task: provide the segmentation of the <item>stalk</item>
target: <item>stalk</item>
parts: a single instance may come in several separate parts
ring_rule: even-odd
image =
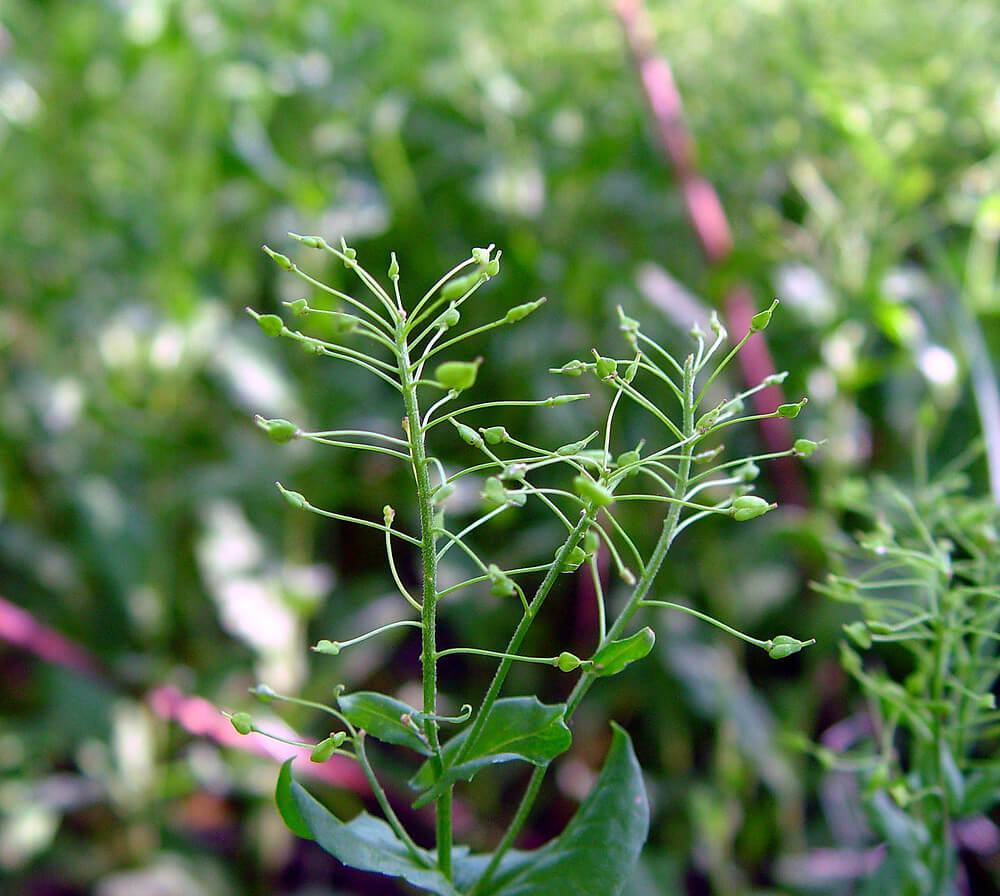
[[[396,327],[396,342],[399,353],[399,372],[406,414],[405,421],[415,480],[421,532],[422,586],[421,620],[422,630],[421,664],[422,668],[424,732],[433,753],[431,761],[437,775],[443,771],[436,718],[437,672],[436,624],[437,584],[437,568],[436,535],[433,523],[432,489],[429,475],[424,432],[421,427],[420,412],[409,354],[404,317],[400,315]],[[452,873],[452,789],[448,788],[438,799],[436,805],[436,842],[439,870],[450,880]]]
[[[655,548],[628,602],[600,642],[598,651],[617,638],[641,607],[657,575],[678,531],[684,495],[688,485],[692,461],[692,450],[690,441],[678,465],[673,495],[677,500],[671,504]],[[534,768],[525,792],[510,824],[485,870],[470,892],[470,896],[478,896],[489,883],[505,853],[510,849],[529,815],[548,769],[548,765]],[[693,434],[696,403],[693,392],[695,373],[693,358],[688,356],[684,369],[683,400],[683,431],[686,437]],[[593,671],[584,670],[566,702],[565,718],[567,722],[597,677]]]

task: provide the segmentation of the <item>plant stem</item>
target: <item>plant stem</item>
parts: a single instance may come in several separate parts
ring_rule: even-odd
[[[430,759],[438,775],[442,772],[442,765],[436,718],[437,668],[436,632],[437,574],[436,533],[433,522],[433,500],[424,435],[421,425],[420,411],[412,373],[406,334],[405,319],[401,316],[396,325],[396,337],[400,361],[399,369],[406,414],[406,426],[417,494],[421,530],[422,596],[421,608],[422,642],[421,662],[422,666],[424,733],[434,754]],[[436,840],[439,870],[450,880],[452,872],[452,789],[448,787],[436,802]]]
[[[602,649],[619,635],[638,610],[642,608],[645,599],[678,531],[683,497],[688,485],[693,455],[693,441],[688,439],[685,451],[678,464],[674,493],[679,502],[671,504],[656,545],[628,602],[600,642],[597,650]],[[482,893],[498,867],[504,855],[513,844],[528,817],[548,768],[548,765],[534,768],[526,790],[507,830],[483,873],[470,892],[470,896]],[[688,356],[684,368],[683,401],[683,431],[686,437],[694,434],[694,415],[696,404],[693,393],[695,372],[693,358]],[[566,702],[567,707],[564,718],[568,721],[597,677],[595,673],[585,669]]]

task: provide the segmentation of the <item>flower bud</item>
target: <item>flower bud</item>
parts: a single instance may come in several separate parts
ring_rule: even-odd
[[[498,251],[492,260],[491,260],[484,266],[483,271],[487,277],[492,277],[497,276],[500,270],[500,258],[502,253]]]
[[[573,481],[574,489],[579,496],[599,507],[606,507],[614,502],[614,496],[608,489],[585,474],[581,474],[575,477]]]
[[[527,466],[523,461],[518,463],[510,464],[505,467],[499,475],[500,480],[507,480],[522,481],[526,478]]]
[[[734,477],[738,478],[747,483],[755,481],[760,473],[760,468],[752,461],[748,461],[736,468],[733,472]]]
[[[473,248],[471,252],[472,257],[475,263],[479,265],[484,266],[488,264],[490,259],[490,253],[493,247],[491,243],[491,246],[486,248]]]
[[[263,332],[269,337],[276,337],[280,335],[284,329],[284,324],[282,320],[278,315],[272,314],[265,314],[257,317],[257,322]]]
[[[594,527],[587,530],[582,542],[582,546],[586,554],[590,556],[596,553],[600,545],[600,537]]]
[[[567,672],[571,672],[580,667],[582,661],[572,653],[564,651],[557,657],[556,664],[560,671]]]
[[[253,730],[253,721],[251,715],[245,712],[239,712],[231,715],[230,720],[235,730],[242,735],[249,735]]]
[[[266,419],[259,415],[255,415],[255,423],[265,431],[270,439],[278,444],[285,443],[300,435],[300,430],[295,424],[283,419]]]
[[[820,443],[810,440],[802,438],[795,441],[793,446],[795,454],[800,457],[807,458],[811,456],[817,449]]]
[[[311,248],[322,249],[325,245],[325,241],[322,237],[316,236],[303,236],[298,239],[304,245]]]
[[[399,277],[399,266],[395,252],[391,252],[391,259],[388,271],[388,277],[394,280]]]
[[[441,387],[451,391],[460,392],[471,388],[475,383],[479,367],[483,360],[481,357],[471,362],[460,362],[456,361],[446,362],[436,367],[435,378]]]
[[[788,371],[777,372],[766,377],[762,380],[762,384],[766,386],[779,385],[785,382],[788,376]]]
[[[356,258],[357,253],[355,249],[348,247],[343,237],[341,237],[341,244],[342,252],[345,257],[344,263],[346,268],[350,269]]]
[[[731,509],[732,515],[736,521],[746,521],[761,516],[776,506],[757,496],[751,495],[742,495],[734,500]]]
[[[497,445],[502,443],[508,441],[509,437],[507,432],[503,426],[492,426],[494,427],[485,428],[481,430],[483,437],[488,444],[493,445]]]
[[[306,299],[304,297],[290,302],[284,303],[287,305],[294,315],[299,317],[308,315],[311,310]]]
[[[509,309],[504,318],[504,322],[508,324],[517,323],[525,318],[546,302],[546,298],[542,297],[537,300],[517,305]]]
[[[396,516],[394,508],[387,504],[383,508],[383,513],[384,523],[386,527],[390,527]]]

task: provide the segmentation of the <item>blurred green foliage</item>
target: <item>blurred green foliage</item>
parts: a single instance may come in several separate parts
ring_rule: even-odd
[[[785,730],[815,735],[857,707],[834,649],[844,614],[805,587],[825,566],[824,538],[851,524],[851,479],[877,470],[910,477],[915,438],[926,433],[932,467],[976,438],[986,379],[969,376],[970,351],[1000,356],[996,254],[1000,228],[1000,118],[995,65],[1000,19],[991,0],[959,4],[693,0],[650,4],[657,48],[671,61],[706,176],[716,185],[734,228],[737,250],[722,271],[705,267],[651,126],[613,9],[597,0],[463,2],[441,9],[386,1],[288,0],[247,4],[230,0],[8,0],[0,10],[0,595],[85,646],[111,670],[98,684],[0,646],[0,873],[11,892],[113,895],[161,878],[184,893],[371,892],[287,838],[268,803],[274,765],[220,748],[152,715],[142,695],[164,681],[232,707],[256,675],[324,693],[340,679],[359,685],[392,658],[390,690],[410,684],[415,653],[405,640],[322,664],[308,660],[306,644],[376,615],[388,591],[376,543],[286,509],[269,483],[280,478],[323,506],[381,508],[404,484],[396,470],[299,445],[277,449],[251,425],[254,412],[330,428],[363,413],[380,420],[384,395],[369,383],[265,340],[240,309],[275,310],[288,286],[256,246],[290,252],[285,230],[348,238],[368,265],[395,249],[409,283],[431,283],[474,245],[498,244],[505,270],[472,313],[491,319],[490,293],[509,304],[548,295],[549,303],[511,337],[483,344],[482,382],[498,374],[529,398],[554,390],[548,369],[615,338],[614,307],[663,310],[662,334],[682,346],[688,311],[673,311],[680,288],[713,307],[736,279],[750,282],[762,308],[777,294],[784,303],[767,334],[791,396],[810,395],[805,436],[831,441],[809,464],[811,507],[772,515],[751,530],[703,526],[662,577],[662,597],[682,596],[751,631],[791,617],[821,643],[776,667],[682,618],[659,617],[656,652],[578,717],[574,753],[536,830],[558,829],[603,751],[600,723],[607,712],[634,731],[654,801],[654,832],[633,890],[746,893],[796,885],[830,893],[840,884],[782,873],[811,846],[841,846],[808,761],[781,745]],[[466,640],[510,621],[486,603],[446,620]],[[530,548],[544,522],[524,517],[490,535]],[[535,426],[557,444],[569,413],[491,421]],[[587,641],[586,599],[567,589],[565,612],[577,638]],[[469,791],[479,806],[504,811],[504,785],[495,778]],[[984,859],[969,859],[979,892],[997,891]],[[358,802],[342,793],[332,798],[347,812]],[[485,673],[471,662],[455,676]],[[336,284],[345,271],[319,271]]]

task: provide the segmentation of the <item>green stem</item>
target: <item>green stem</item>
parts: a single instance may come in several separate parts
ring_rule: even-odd
[[[433,493],[429,475],[424,432],[422,428],[416,386],[412,376],[404,319],[397,321],[396,336],[399,351],[402,392],[406,411],[406,426],[418,500],[421,532],[422,588],[421,614],[422,636],[423,728],[429,745],[434,752],[430,762],[439,775],[443,769],[436,721],[437,669],[436,631],[437,573],[436,533],[433,521]],[[437,801],[436,824],[438,866],[444,876],[450,880],[452,872],[452,788],[447,788]]]
[[[671,504],[655,548],[628,602],[601,641],[597,649],[601,649],[619,636],[627,624],[641,607],[670,548],[679,526],[682,506],[680,500]],[[504,855],[513,844],[529,815],[548,767],[544,766],[534,769],[525,793],[504,836],[483,873],[471,891],[470,896],[482,893],[498,867]],[[694,375],[693,358],[689,357],[684,367],[683,406],[683,432],[693,434],[695,402],[693,397]],[[597,677],[592,671],[584,670],[566,702],[567,707],[564,718],[569,719]],[[691,466],[691,453],[690,448],[679,462],[673,496],[682,499],[688,484]]]

